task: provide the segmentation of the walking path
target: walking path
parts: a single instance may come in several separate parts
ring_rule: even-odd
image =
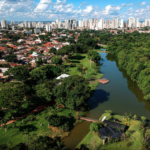
[[[7,122],[6,125],[9,125],[10,124],[14,122],[18,121],[18,120],[30,115],[36,112],[38,112],[42,110],[47,108],[49,105],[44,105],[40,106],[35,109],[29,113],[24,115],[21,117],[19,117],[13,120],[11,120]],[[2,124],[1,127],[4,125],[5,125],[5,124]]]

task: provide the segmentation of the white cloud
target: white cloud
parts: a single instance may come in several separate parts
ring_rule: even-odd
[[[41,12],[48,11],[50,9],[51,5],[55,5],[53,6],[58,5],[59,6],[60,5],[64,5],[66,2],[66,0],[61,1],[59,0],[56,1],[58,2],[54,3],[53,4],[52,0],[40,0],[39,4],[37,6],[34,10],[34,12]]]
[[[86,7],[87,8],[82,11],[85,13],[89,13],[93,10],[93,6],[91,5],[90,5]]]
[[[145,5],[146,3],[147,2],[143,2],[139,5]]]
[[[120,6],[115,6],[109,5],[107,6],[106,6],[104,10],[101,12],[104,14],[108,14],[106,15],[111,14],[118,12],[120,10],[121,10],[122,7]]]
[[[88,3],[86,2],[82,2],[78,8],[80,9],[82,5],[86,5]]]
[[[54,0],[56,1],[54,4],[53,0],[40,0],[40,2],[35,4],[35,0],[0,0],[0,13],[1,19],[12,20],[12,19],[17,21],[18,20],[45,20],[49,19],[53,20],[58,19],[63,19],[63,20],[72,18],[79,19],[88,18],[86,19],[94,18],[101,19],[99,18],[112,19],[116,16],[120,18],[124,18],[124,20],[128,19],[128,16],[139,17],[143,18],[144,14],[148,19],[150,12],[150,6],[145,6],[145,8],[139,9],[141,8],[135,9],[134,9],[130,6],[137,5],[132,3],[128,4],[124,3],[119,6],[108,5],[104,8],[100,8],[97,6],[88,5],[87,4],[87,2],[82,2],[78,8],[76,8],[73,4],[65,2],[67,1],[65,0]],[[144,5],[147,3],[143,2],[139,5]],[[87,5],[83,8],[82,9],[83,5]],[[122,9],[123,7],[123,11],[119,11]]]
[[[33,0],[4,0],[0,1],[0,11],[6,12],[4,11],[9,12],[7,11],[14,12],[20,12],[18,11],[23,12],[31,11],[32,9],[31,5],[35,3],[34,2]]]
[[[130,6],[133,6],[134,4],[133,3],[127,4],[124,3],[120,5],[123,6],[128,6],[126,7]]]

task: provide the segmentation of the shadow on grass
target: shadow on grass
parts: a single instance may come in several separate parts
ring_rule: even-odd
[[[80,61],[68,61],[71,63],[80,63]]]
[[[80,60],[85,58],[85,56],[77,55],[75,56],[73,56],[69,59],[75,59]]]
[[[100,103],[104,103],[104,102],[108,101],[110,94],[110,93],[105,91],[101,89],[96,89],[93,95],[88,102],[88,103],[91,107],[91,109],[93,109],[97,107]]]
[[[23,125],[25,126],[20,126],[19,129],[19,131],[27,132],[28,133],[34,131],[36,131],[38,128],[36,126],[32,125]]]
[[[102,47],[98,45],[97,46],[96,44],[95,49],[99,49],[104,48]]]

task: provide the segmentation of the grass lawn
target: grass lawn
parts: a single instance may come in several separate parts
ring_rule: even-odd
[[[87,54],[74,54],[72,59],[69,59],[68,63],[66,62],[64,62],[64,64],[70,66],[68,65],[75,64],[76,64],[76,67],[69,67],[71,68],[67,67],[68,72],[67,70],[66,74],[67,73],[70,75],[80,75],[86,78],[93,77],[97,78],[95,80],[95,81],[89,83],[89,87],[90,86],[92,90],[95,90],[96,86],[97,88],[98,83],[97,79],[98,79],[102,78],[103,74],[99,73],[96,73],[95,69],[96,65],[93,61],[91,64],[91,68],[90,66],[90,62],[88,58]],[[87,73],[82,74],[77,70],[77,66],[78,64],[82,64],[83,66],[88,68]]]
[[[5,131],[4,126],[0,129],[0,145],[3,144],[7,144],[10,148],[22,142],[24,142],[24,140],[26,136],[26,134],[31,135],[36,134],[36,136],[45,136],[54,137],[58,136],[62,138],[66,136],[68,136],[69,132],[63,132],[59,127],[57,131],[53,131],[49,128],[48,127],[48,123],[47,119],[44,118],[51,114],[52,113],[48,110],[44,110],[44,111],[39,112],[36,114],[34,114],[27,117],[35,116],[36,118],[35,120],[27,122],[28,123],[22,123],[28,118],[25,118],[21,120],[16,121],[16,126],[15,128],[13,123],[8,125],[7,126],[7,131]],[[62,110],[58,112],[59,117],[60,116],[66,116],[70,114],[72,114],[75,118],[76,116],[76,111],[71,111],[68,109],[60,109]],[[78,121],[77,119],[76,122],[74,124],[75,126]],[[81,113],[82,114],[80,111],[79,114]],[[42,123],[42,127],[41,125]]]
[[[143,134],[144,129],[140,129],[140,123],[142,123],[138,120],[134,120],[132,118],[129,122],[130,124],[128,130],[124,133],[129,137],[125,140],[127,141],[121,141],[114,143],[102,145],[102,139],[99,138],[97,134],[96,136],[93,132],[89,132],[85,137],[77,146],[78,149],[79,147],[80,149],[81,145],[86,145],[90,150],[94,149],[94,145],[95,145],[95,149],[98,148],[100,149],[111,150],[109,149],[114,150],[118,149],[123,150],[140,150],[142,146]],[[125,121],[123,120],[123,116],[117,115],[111,115],[111,117],[109,113],[105,113],[99,118],[102,119],[104,115],[108,117],[105,119],[109,120],[113,117],[116,121],[117,122],[121,124],[125,124]],[[130,143],[132,144],[130,146],[126,146]],[[96,142],[95,143],[95,144],[92,143]]]

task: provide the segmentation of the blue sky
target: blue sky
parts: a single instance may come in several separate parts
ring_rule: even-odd
[[[115,16],[119,17],[119,21],[122,17],[126,22],[130,16],[131,17],[140,18],[141,21],[144,21],[146,19],[150,19],[150,0],[117,0],[0,0],[0,20],[5,19],[8,21],[25,21],[23,20],[32,21],[52,21],[58,19],[62,20],[69,19],[76,19],[78,20],[86,18],[89,19],[94,18],[101,19],[99,18],[104,18],[105,20],[109,19],[113,19]]]

